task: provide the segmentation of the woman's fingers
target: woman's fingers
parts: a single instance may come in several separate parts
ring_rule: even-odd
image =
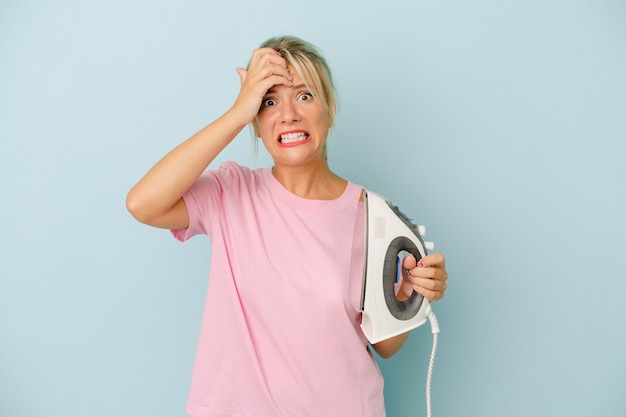
[[[411,283],[414,289],[420,294],[431,301],[435,301],[443,298],[447,286],[446,282],[448,275],[445,266],[445,257],[441,254],[438,253],[425,256],[416,262],[415,257],[409,254],[403,261],[403,266],[407,271],[406,277]]]
[[[254,51],[248,69],[248,73],[252,73],[259,76],[259,81],[264,80],[269,80],[274,76],[284,77],[286,81],[278,79],[278,82],[269,86],[268,89],[273,85],[282,84],[290,84],[292,80],[292,76],[289,70],[287,61],[276,51],[270,48],[262,48]]]
[[[247,69],[241,68],[236,68],[241,84],[240,91],[232,110],[236,113],[244,125],[251,122],[257,114],[261,106],[262,101],[267,92],[275,85],[281,85],[292,86],[292,81],[293,77],[288,69],[286,60],[274,50],[270,48],[262,48],[254,51],[249,65]]]

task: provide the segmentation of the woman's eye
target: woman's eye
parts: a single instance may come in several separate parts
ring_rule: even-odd
[[[305,101],[308,100],[312,100],[313,98],[312,94],[310,93],[303,93],[302,95],[301,93],[300,99]]]
[[[275,100],[270,98],[263,100],[262,105],[263,107],[267,107],[272,106],[275,104]]]

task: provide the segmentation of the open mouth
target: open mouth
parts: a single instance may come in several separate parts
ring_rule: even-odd
[[[292,146],[304,142],[308,140],[310,136],[309,134],[303,131],[298,131],[296,132],[292,132],[281,134],[278,139],[279,144],[286,146]]]

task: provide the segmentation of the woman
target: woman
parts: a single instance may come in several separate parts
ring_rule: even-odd
[[[383,379],[360,328],[359,304],[363,258],[363,213],[362,188],[334,174],[326,159],[326,138],[334,120],[336,108],[331,76],[327,64],[315,47],[295,37],[271,38],[253,53],[247,69],[237,68],[242,85],[236,101],[226,113],[170,152],[128,193],[127,208],[140,222],[171,230],[180,241],[201,233],[209,235],[212,243],[211,274],[201,332],[194,368],[187,411],[197,417],[298,416],[384,416]],[[417,266],[415,258],[408,255],[402,263],[407,273],[397,297],[406,298],[415,290],[432,301],[442,298],[446,287],[445,260],[440,253],[424,257]],[[273,168],[250,170],[231,162],[205,172],[209,164],[249,122],[274,160]],[[378,343],[372,347],[384,358],[394,355],[405,342],[408,333]]]

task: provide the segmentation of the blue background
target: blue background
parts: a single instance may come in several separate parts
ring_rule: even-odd
[[[65,1],[3,0],[0,4],[0,225],[0,417],[183,416],[206,286],[209,240],[197,238],[182,246],[163,231],[137,224],[125,210],[125,193],[163,154],[224,112],[235,99],[240,84],[234,67],[245,66],[252,50],[270,35],[295,34],[320,46],[334,69],[342,108],[329,144],[331,165],[341,175],[385,195],[418,222],[428,225],[428,236],[447,257],[450,280],[446,299],[433,305],[442,330],[433,383],[434,416],[626,416],[626,324],[624,259],[626,154],[626,3],[617,0],[435,1],[177,1],[151,0]],[[428,325],[416,330],[401,353],[381,364],[385,377],[389,417],[424,415],[424,381],[431,341]],[[257,167],[270,164],[265,152],[254,158],[251,133],[247,129],[219,158]]]

